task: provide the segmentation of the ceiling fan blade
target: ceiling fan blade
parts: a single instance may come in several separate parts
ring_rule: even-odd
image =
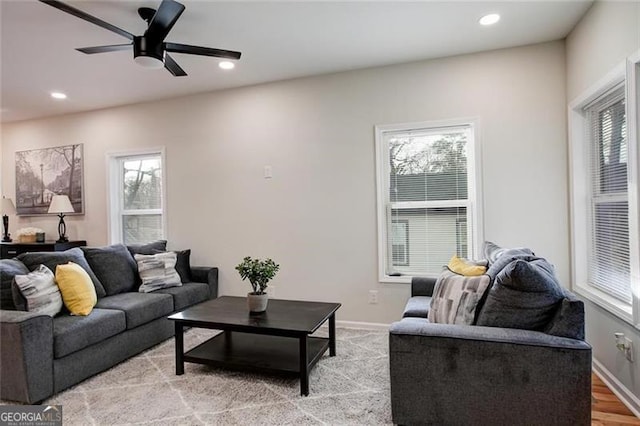
[[[96,25],[120,35],[133,41],[134,35],[124,30],[102,20],[64,3],[56,0],[39,0],[42,2],[53,7]]]
[[[149,39],[159,42],[163,41],[170,31],[184,10],[185,6],[173,0],[163,0],[155,14],[149,23],[149,26],[144,35]]]
[[[111,45],[101,46],[89,47],[81,48],[77,48],[76,50],[86,54],[90,54],[103,53],[117,51],[127,50],[131,48],[133,44],[130,43],[126,44]]]
[[[165,50],[168,52],[182,53],[189,54],[218,57],[229,59],[239,59],[241,56],[241,52],[218,49],[195,46],[176,43],[165,43]]]
[[[185,71],[175,62],[171,56],[165,53],[164,59],[165,67],[165,68],[175,76],[179,77],[180,76],[185,76],[187,75]]]

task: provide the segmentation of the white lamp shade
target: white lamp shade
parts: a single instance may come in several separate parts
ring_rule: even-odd
[[[14,205],[11,199],[3,197],[2,200],[1,207],[1,211],[3,215],[8,215],[17,213]]]
[[[67,195],[56,195],[52,197],[52,199],[49,208],[48,213],[73,213],[74,209]]]

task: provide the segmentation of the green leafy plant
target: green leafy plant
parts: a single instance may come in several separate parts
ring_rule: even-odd
[[[269,258],[265,260],[253,259],[249,256],[244,258],[242,262],[235,267],[243,280],[248,279],[252,286],[253,290],[252,294],[257,295],[264,294],[269,281],[274,278],[279,269],[279,265]]]

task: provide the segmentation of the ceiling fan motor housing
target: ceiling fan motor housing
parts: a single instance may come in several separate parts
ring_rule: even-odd
[[[185,6],[175,0],[162,0],[157,10],[147,7],[142,7],[138,9],[139,16],[148,23],[147,29],[142,36],[136,36],[129,32],[58,0],[40,0],[41,2],[117,34],[125,38],[132,43],[88,47],[76,49],[85,54],[92,54],[128,50],[133,44],[134,62],[146,68],[165,68],[174,76],[178,77],[187,75],[185,71],[179,66],[169,53],[177,53],[224,58],[237,60],[241,57],[241,52],[175,43],[165,43],[165,39],[185,9]]]
[[[144,36],[135,36],[133,42],[134,60],[141,65],[148,68],[160,68],[164,67],[164,51],[162,42],[157,43],[150,42],[150,40]]]

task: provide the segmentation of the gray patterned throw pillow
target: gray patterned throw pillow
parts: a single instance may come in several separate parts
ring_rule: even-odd
[[[488,275],[474,276],[464,276],[456,274],[446,269],[438,279],[435,286],[428,316],[429,321],[433,323],[472,325],[475,318],[476,307],[490,284],[490,279]]]
[[[26,307],[27,311],[54,316],[62,310],[63,302],[59,289],[55,283],[55,279],[53,274],[50,269],[43,265],[42,265],[26,275],[16,275],[14,279],[19,291],[26,301]]]
[[[177,259],[176,253],[172,252],[165,252],[152,255],[146,255],[136,254],[135,259],[138,266],[138,271],[143,284],[139,287],[139,292],[150,292],[161,289],[183,285],[180,278],[175,268]]]

